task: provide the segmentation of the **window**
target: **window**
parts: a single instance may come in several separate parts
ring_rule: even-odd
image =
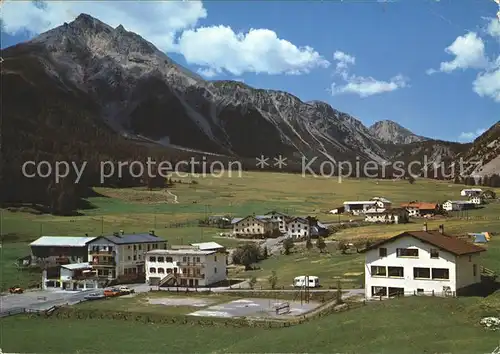
[[[129,249],[131,249],[131,246],[129,245],[126,247]]]
[[[374,276],[387,276],[386,267],[384,266],[371,266],[371,275]]]
[[[150,274],[151,273],[156,273],[156,268],[152,267],[149,269]]]
[[[387,255],[387,248],[379,248],[379,256],[382,257],[386,257]]]
[[[142,245],[138,245],[138,250],[142,250]]]
[[[449,279],[449,269],[439,268],[433,268],[432,271],[432,279]]]
[[[424,289],[418,288],[417,290],[417,294],[423,294],[424,293]]]
[[[430,258],[439,258],[439,251],[436,249],[431,249],[430,252]]]
[[[184,263],[185,262],[187,261],[187,257],[184,257],[182,258]]]
[[[199,263],[200,263],[200,257],[196,257],[196,262]]]
[[[400,278],[404,277],[404,268],[402,267],[388,267],[388,276],[391,277],[396,277]]]
[[[164,257],[158,257],[158,262],[164,262]]]
[[[397,248],[397,257],[418,257],[418,249],[401,248]]]
[[[164,274],[165,272],[164,268],[158,268],[158,273],[160,274]]]
[[[150,251],[151,247],[148,243],[147,247],[147,251]]]
[[[128,256],[128,260],[130,261],[131,260],[131,256]]]
[[[217,255],[214,256],[214,261],[217,262]]]
[[[167,243],[164,243],[163,246],[164,249],[167,249]]]
[[[471,262],[472,260],[472,256],[469,255],[468,257],[468,261]]]
[[[387,288],[385,287],[376,286],[372,286],[371,291],[372,289],[372,296],[387,296]]]
[[[400,288],[390,287],[388,289],[389,295],[390,297],[397,296],[404,296],[404,288]]]
[[[217,268],[214,268],[214,273],[217,273]]]
[[[137,246],[135,245],[133,245],[133,250],[136,251],[137,250]]]
[[[135,261],[137,260],[137,256],[135,254],[133,257],[134,262]]]
[[[151,256],[150,258],[149,256],[149,261],[152,262],[156,262],[156,257]]]
[[[477,275],[477,265],[475,264],[473,264],[473,276],[476,277]]]
[[[413,267],[414,277],[415,279],[420,278],[426,279],[430,279],[431,275],[430,268],[421,268],[415,267],[414,269]]]
[[[166,262],[172,263],[171,262],[173,261],[172,258],[173,257],[166,257]]]

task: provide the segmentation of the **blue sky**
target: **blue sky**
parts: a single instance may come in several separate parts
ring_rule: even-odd
[[[495,17],[500,7],[492,0],[485,0],[437,1],[404,0],[382,4],[376,1],[215,1],[180,3],[157,1],[153,3],[82,2],[48,3],[38,8],[28,2],[6,2],[3,12],[2,48],[25,40],[50,28],[72,20],[81,12],[86,12],[113,26],[123,24],[126,29],[136,32],[152,42],[179,63],[211,79],[237,79],[255,87],[288,91],[303,100],[323,100],[337,109],[355,116],[368,126],[379,120],[390,119],[421,135],[448,140],[469,141],[500,119],[500,21]]]

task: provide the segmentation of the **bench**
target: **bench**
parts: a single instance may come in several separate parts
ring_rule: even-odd
[[[275,306],[276,315],[285,314],[289,313],[290,311],[290,306],[289,302],[283,302],[285,303],[280,303],[275,305],[274,308]]]

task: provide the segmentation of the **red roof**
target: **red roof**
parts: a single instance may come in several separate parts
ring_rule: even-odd
[[[486,251],[486,249],[458,238],[456,236],[443,234],[438,231],[408,231],[403,233],[376,243],[363,250],[363,252],[377,248],[383,244],[394,241],[402,237],[413,237],[425,243],[427,243],[458,256]]]
[[[421,210],[432,210],[437,208],[438,206],[438,204],[434,203],[420,202],[416,202],[410,203],[412,202],[408,203],[405,203],[401,204],[401,207],[410,208],[417,208]]]

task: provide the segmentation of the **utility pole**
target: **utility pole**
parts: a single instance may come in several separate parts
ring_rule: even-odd
[[[101,236],[103,236],[104,230],[104,219],[105,218],[101,217]]]
[[[157,225],[156,218],[156,213],[155,211],[154,218],[154,228],[155,230]]]

